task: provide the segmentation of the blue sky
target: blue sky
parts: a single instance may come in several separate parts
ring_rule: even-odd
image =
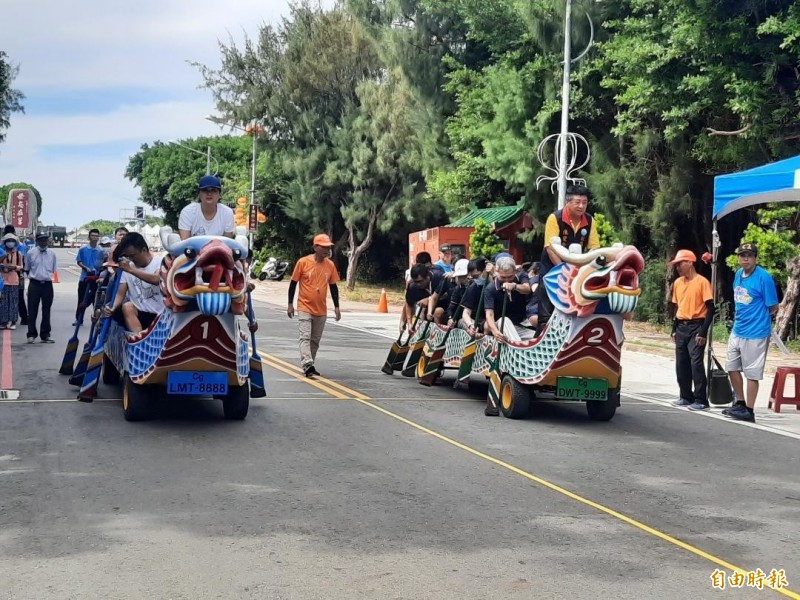
[[[203,119],[215,110],[210,91],[198,89],[203,80],[187,60],[213,67],[219,66],[219,42],[241,44],[246,36],[255,37],[261,24],[275,24],[289,12],[287,0],[229,0],[223,4],[209,0],[140,0],[131,3],[85,0],[58,2],[51,0],[3,0],[3,22],[18,24],[13,27],[3,26],[0,47],[21,70],[12,86],[25,94],[25,114],[13,114],[5,143],[0,144],[0,186],[15,181],[27,181],[37,187],[43,197],[42,222],[74,228],[97,217],[116,221],[124,210],[132,213],[138,199],[138,190],[123,176],[130,156],[145,143],[223,134],[219,127]]]

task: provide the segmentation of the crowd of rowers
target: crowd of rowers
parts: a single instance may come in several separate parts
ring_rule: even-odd
[[[553,312],[553,307],[540,281],[561,259],[551,246],[554,239],[558,238],[564,249],[579,245],[582,252],[600,247],[600,243],[596,224],[587,210],[590,193],[584,185],[571,185],[567,187],[564,207],[549,215],[545,225],[544,246],[539,263],[518,266],[510,254],[502,252],[494,256],[492,261],[482,257],[469,260],[465,257],[453,257],[451,248],[447,245],[440,247],[441,259],[433,265],[429,253],[421,252],[415,258],[415,264],[407,274],[405,304],[400,326],[401,332],[407,327],[415,328],[417,320],[426,319],[444,326],[456,326],[465,330],[472,336],[487,334],[494,335],[500,342],[533,340]]]
[[[539,298],[537,291],[539,283],[539,262],[518,266],[510,254],[502,252],[489,259],[482,257],[468,259],[459,255],[453,256],[449,245],[440,247],[440,260],[433,264],[429,252],[419,252],[415,258],[415,264],[407,273],[405,305],[401,318],[400,331],[426,320],[450,327],[455,326],[465,330],[473,337],[485,334],[491,334],[500,341],[521,341],[533,339],[537,331]]]

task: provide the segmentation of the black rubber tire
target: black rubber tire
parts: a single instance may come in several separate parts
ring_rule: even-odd
[[[263,272],[259,274],[258,279],[260,281],[265,281],[267,278],[267,274]]]
[[[124,378],[123,401],[124,420],[132,422],[152,419],[153,413],[149,386],[136,384],[131,381],[130,377],[126,374]]]
[[[500,409],[504,416],[511,419],[518,419],[525,418],[529,412],[531,396],[528,388],[509,375],[505,375],[501,381],[500,394]]]
[[[275,281],[282,281],[284,279],[285,275],[286,274],[282,274],[276,278],[275,277]]]
[[[222,398],[224,415],[227,420],[244,420],[248,413],[249,408],[250,392],[248,382],[241,386],[230,386],[227,396]]]
[[[118,385],[120,382],[120,373],[106,354],[103,355],[102,377],[103,384],[110,385]]]
[[[604,401],[586,401],[587,412],[590,419],[596,421],[609,421],[614,417],[620,398],[620,391],[618,387],[617,389],[608,391],[608,400]]]

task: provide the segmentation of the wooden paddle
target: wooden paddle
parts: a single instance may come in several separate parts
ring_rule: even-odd
[[[409,349],[409,342],[418,323],[422,310],[418,305],[412,325],[408,329],[408,335],[405,342],[401,342],[405,330],[400,332],[399,336],[392,346],[385,362],[381,370],[384,373],[391,375],[395,371],[402,369]]]
[[[91,294],[96,291],[96,285],[91,285],[97,280],[97,276],[87,276],[86,280],[92,279],[92,282],[87,285],[80,305],[73,335],[68,341],[59,371],[59,374],[70,375],[74,372],[74,365],[79,345],[79,331],[83,323],[85,309],[91,302]],[[84,310],[79,310],[81,306]]]
[[[457,328],[457,322],[460,317],[460,310],[462,306],[466,291],[465,289],[463,294],[453,314],[453,324],[445,333],[444,338],[439,346],[435,348],[430,357],[424,360],[423,374],[419,379],[420,384],[428,386],[432,386],[436,380],[444,358],[448,338],[453,329]]]
[[[505,343],[495,342],[499,344],[495,361],[490,370],[490,383],[487,395],[487,405],[485,411],[486,416],[499,416],[499,411],[500,391],[501,383],[500,376],[498,371],[499,367],[501,354]],[[504,294],[502,310],[500,330],[502,334],[505,323],[505,317],[508,300],[508,294]]]
[[[250,396],[253,398],[260,398],[266,396],[263,372],[263,366],[261,358],[257,351],[255,331],[250,332],[252,352],[249,362]],[[248,292],[247,296],[248,320],[251,324],[255,322],[255,316],[253,307],[251,294]]]
[[[81,387],[89,357],[99,330],[98,325],[99,321],[99,317],[95,317],[95,313],[101,310],[105,302],[106,295],[108,290],[108,279],[110,275],[106,274],[105,282],[101,283],[96,294],[92,310],[91,325],[89,337],[83,347],[81,355],[68,382],[71,385]]]
[[[457,389],[468,385],[468,381],[471,374],[474,357],[478,347],[479,338],[475,337],[469,342],[466,345],[462,355],[458,373],[455,381],[453,387]],[[475,324],[476,336],[481,311],[483,307],[485,286],[484,282],[484,286],[480,286],[481,290],[478,307],[473,318]]]
[[[417,369],[417,365],[427,342],[428,333],[432,320],[426,320],[422,334],[410,349],[406,358],[401,374],[407,377],[412,377],[416,375]],[[447,279],[443,277],[436,293],[440,298]]]
[[[104,344],[112,319],[113,318],[102,313],[97,326],[100,330],[97,336],[86,366],[86,369],[78,396],[79,400],[85,402],[92,402],[97,393],[97,387],[103,364],[104,350]],[[114,278],[110,291],[107,295],[105,304],[113,307],[115,298],[122,278],[122,272],[119,270]]]

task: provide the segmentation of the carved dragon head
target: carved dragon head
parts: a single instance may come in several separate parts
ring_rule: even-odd
[[[229,311],[238,315],[244,314],[246,305],[247,272],[245,263],[248,253],[247,237],[238,235],[236,240],[217,236],[196,236],[183,241],[167,227],[160,230],[162,243],[168,253],[162,265],[161,276],[161,286],[167,306],[177,313],[188,309],[192,301],[196,301],[197,309],[204,315],[219,315]]]
[[[544,283],[549,297],[556,308],[567,314],[575,314],[581,317],[596,313],[630,313],[635,309],[641,292],[638,276],[644,268],[644,259],[635,247],[616,244],[607,248],[601,248],[582,253],[579,245],[573,244],[568,251],[561,243],[559,238],[554,237],[551,241],[551,249],[562,259],[562,264],[551,269],[544,277]]]

